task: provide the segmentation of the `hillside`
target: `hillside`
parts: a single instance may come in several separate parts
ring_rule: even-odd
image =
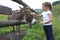
[[[54,1],[53,4],[54,5],[60,4],[60,1],[58,0],[56,1]]]
[[[60,16],[60,4],[55,5],[53,7],[53,11],[52,11],[54,15],[54,16],[58,17],[56,16]]]
[[[40,13],[41,11],[41,9],[35,9],[36,12]]]

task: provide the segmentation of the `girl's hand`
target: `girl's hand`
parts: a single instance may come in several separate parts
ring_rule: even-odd
[[[31,15],[37,15],[35,13],[31,13]]]
[[[44,24],[44,22],[42,21],[39,23]]]

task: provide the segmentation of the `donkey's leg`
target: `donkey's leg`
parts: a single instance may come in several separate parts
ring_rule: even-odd
[[[16,27],[18,35],[18,36],[17,40],[21,40],[20,37],[20,25],[17,25]]]
[[[15,29],[13,25],[12,28],[13,26],[13,30],[11,31],[15,32]]]
[[[13,28],[12,32],[13,32],[11,36],[11,40],[15,40],[15,36],[16,38],[15,33],[15,28],[16,27],[12,26]]]
[[[22,40],[22,38],[19,39]]]
[[[32,23],[29,23],[29,28],[32,28]]]
[[[16,28],[17,31],[20,32],[20,25],[17,25]]]

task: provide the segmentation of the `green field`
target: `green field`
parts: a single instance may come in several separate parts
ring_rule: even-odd
[[[38,21],[38,19],[36,24],[32,26],[32,29],[30,29],[26,30],[27,34],[26,35],[23,39],[24,40],[46,40],[45,34],[43,28],[42,24],[39,24]],[[55,40],[60,40],[60,4],[58,5],[53,6],[53,12],[52,10],[53,14],[53,33]],[[12,29],[12,27],[7,27],[3,28],[0,28],[0,34],[5,34],[3,33],[10,32]],[[6,20],[7,18],[8,17],[4,15],[0,15],[0,20]],[[23,29],[27,27],[27,25],[21,25],[21,29]]]

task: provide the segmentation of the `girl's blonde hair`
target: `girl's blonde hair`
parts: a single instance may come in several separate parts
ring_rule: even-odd
[[[41,5],[47,6],[51,11],[52,9],[52,4],[49,2],[45,2]]]

